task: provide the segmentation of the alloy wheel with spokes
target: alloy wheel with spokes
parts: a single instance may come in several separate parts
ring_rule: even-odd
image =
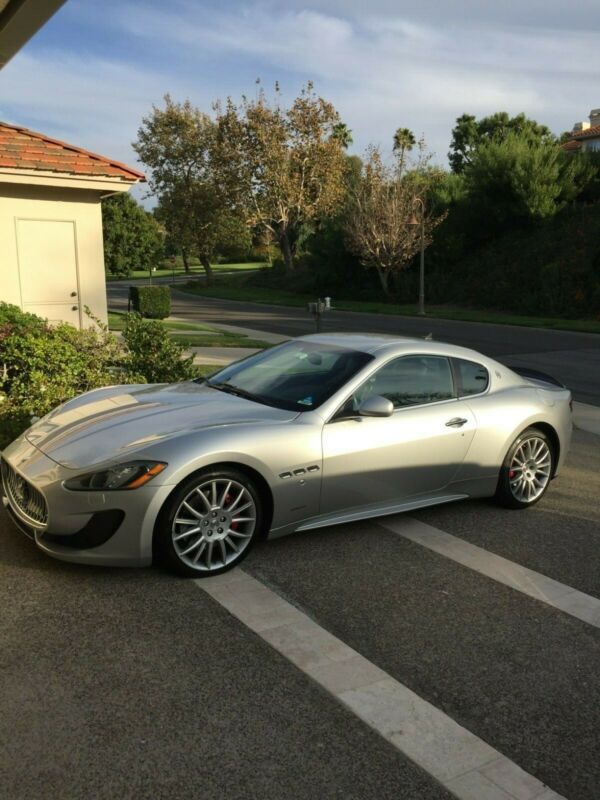
[[[169,562],[178,572],[199,577],[217,574],[233,567],[247,554],[260,526],[260,502],[258,493],[250,480],[244,475],[231,472],[199,475],[185,483],[171,500],[166,517],[161,521],[159,534]]]
[[[547,442],[538,436],[528,438],[520,442],[512,457],[508,474],[511,490],[516,500],[525,503],[530,503],[538,499],[543,494],[550,479],[551,461],[551,453]]]
[[[554,457],[552,445],[545,433],[535,428],[530,428],[520,435],[510,448],[504,463],[501,473],[496,496],[503,504],[515,508],[524,508],[537,502],[544,494],[553,475]]]

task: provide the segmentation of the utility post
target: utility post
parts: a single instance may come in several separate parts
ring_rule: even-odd
[[[413,214],[408,224],[415,225],[420,224],[420,262],[419,285],[419,296],[418,315],[425,315],[425,235],[425,205],[423,199],[419,197],[415,197],[412,203],[420,205],[420,214],[418,218]]]

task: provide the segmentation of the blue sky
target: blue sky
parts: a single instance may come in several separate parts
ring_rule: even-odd
[[[600,106],[598,59],[600,51],[600,4],[595,0],[504,0],[500,3],[483,0],[369,0],[313,0],[281,2],[178,0],[70,0],[0,73],[0,119],[25,125],[136,166],[131,144],[143,115],[169,91],[175,99],[187,98],[208,112],[214,98],[254,93],[257,76],[268,90],[278,80],[288,100],[311,78],[318,92],[333,102],[355,137],[354,151],[361,153],[371,141],[389,149],[395,128],[405,125],[425,137],[438,162],[444,163],[454,119],[465,111],[481,116],[498,110],[523,111],[559,133],[588,115],[590,108]]]

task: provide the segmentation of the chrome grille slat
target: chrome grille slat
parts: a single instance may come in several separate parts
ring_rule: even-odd
[[[1,463],[2,471],[2,480],[7,497],[15,513],[23,519],[37,527],[42,527],[47,524],[48,513],[47,506],[44,496],[30,483],[20,475],[3,459]]]

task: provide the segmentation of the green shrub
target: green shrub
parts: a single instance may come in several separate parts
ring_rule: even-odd
[[[131,375],[118,342],[106,329],[80,331],[65,323],[53,327],[40,317],[22,312],[18,307],[0,303],[0,448],[5,446],[29,425],[31,415],[42,416],[68,399],[88,390],[117,382],[114,374],[119,373],[118,382],[127,382],[140,377]]]
[[[48,326],[47,321],[36,315],[22,311],[18,306],[2,302],[0,302],[0,343],[10,335],[23,335],[29,333],[36,333],[40,334],[48,330]]]
[[[171,339],[167,330],[163,324],[156,320],[144,320],[137,314],[128,314],[123,332],[123,336],[128,349],[128,364],[130,371],[143,373],[149,383],[165,383],[192,379],[196,374],[193,364],[193,358],[182,358],[184,348]]]
[[[77,395],[95,388],[120,383],[170,382],[196,377],[191,359],[182,359],[183,348],[170,340],[163,324],[157,321],[145,321],[137,315],[128,315],[124,334],[127,346],[123,346],[100,322],[89,315],[98,329],[79,330],[65,323],[50,327],[45,319],[23,312],[17,307],[0,302],[0,449],[5,447],[29,426],[31,415],[41,417],[57,406]]]
[[[171,305],[171,299],[170,288],[167,286],[131,286],[129,295],[133,311],[138,312],[143,318],[158,319],[163,319],[169,316]]]

